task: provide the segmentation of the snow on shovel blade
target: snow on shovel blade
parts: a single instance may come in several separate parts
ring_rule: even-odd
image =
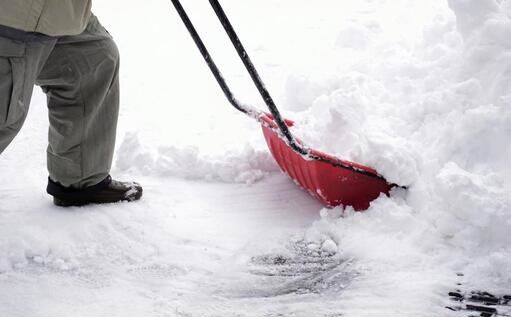
[[[328,207],[342,206],[351,206],[358,211],[367,209],[372,201],[382,193],[388,195],[390,190],[396,185],[390,184],[380,177],[374,169],[358,164],[338,159],[318,151],[312,150],[312,155],[332,161],[337,161],[340,165],[352,167],[352,169],[333,165],[324,161],[307,159],[294,151],[283,141],[275,130],[276,124],[270,115],[261,116],[263,123],[262,128],[267,144],[273,156],[280,167],[289,177]],[[291,120],[286,120],[286,124],[290,127],[294,124]]]

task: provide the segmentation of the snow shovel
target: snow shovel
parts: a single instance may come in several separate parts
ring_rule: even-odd
[[[382,193],[388,195],[390,190],[397,185],[388,182],[372,168],[338,158],[307,147],[302,141],[294,137],[289,128],[293,126],[293,121],[282,118],[279,111],[249,57],[220,4],[217,0],[209,0],[211,5],[269,110],[270,113],[266,113],[239,102],[234,96],[193,25],[179,0],[171,0],[203,57],[228,100],[237,110],[255,119],[261,124],[264,136],[271,153],[282,170],[296,183],[328,207],[342,206],[351,206],[358,211],[367,209],[371,201],[375,199]]]

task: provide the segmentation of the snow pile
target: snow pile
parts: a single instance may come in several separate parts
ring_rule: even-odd
[[[173,146],[160,146],[155,153],[142,145],[136,133],[128,133],[120,147],[118,153],[117,167],[122,171],[135,171],[143,174],[167,177],[172,176],[187,179],[196,180],[217,181],[229,183],[244,183],[249,184],[259,181],[266,175],[279,171],[277,166],[267,151],[258,151],[248,145],[237,151],[231,150],[220,156],[205,155],[196,147],[191,146],[182,148]]]
[[[322,85],[307,88],[307,80],[300,79],[310,94],[305,100],[313,100],[309,109],[300,114],[299,135],[313,146],[349,159],[376,167],[390,181],[409,186],[407,194],[399,193],[375,201],[364,217],[347,211],[344,219],[325,217],[305,234],[317,243],[330,239],[336,241],[340,250],[360,259],[375,270],[387,265],[400,272],[419,267],[435,270],[437,275],[449,278],[448,272],[458,271],[478,286],[504,290],[511,282],[511,188],[509,159],[511,155],[511,41],[510,1],[480,0],[448,0],[448,6],[433,15],[421,38],[415,39],[413,45],[392,45],[392,36],[363,26],[357,33],[367,39],[362,43],[368,50],[348,65],[343,64],[341,74]],[[370,61],[375,51],[378,55],[377,63]],[[343,45],[338,51],[339,57],[347,50]],[[295,76],[288,79],[297,84]],[[338,37],[345,37],[343,30]]]
[[[373,16],[359,18],[340,29],[334,41],[335,56],[325,62],[333,64],[327,76],[323,72],[323,84],[317,84],[319,76],[313,71],[289,76],[287,86],[302,92],[296,96],[291,88],[287,92],[287,103],[309,103],[311,107],[299,115],[296,133],[312,146],[346,159],[375,167],[390,181],[406,186],[416,182],[422,163],[422,147],[410,136],[420,128],[428,110],[424,109],[428,93],[442,89],[446,66],[452,66],[461,42],[453,30],[452,16],[447,13],[444,1],[435,1],[421,4],[411,1],[399,1],[393,4],[382,5],[380,9],[397,9],[384,18],[375,21]],[[420,15],[411,15],[402,11],[404,7],[415,8]],[[416,37],[425,24],[429,24],[423,32],[424,38]]]

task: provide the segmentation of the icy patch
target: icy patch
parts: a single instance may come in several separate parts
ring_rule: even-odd
[[[195,180],[218,181],[229,183],[244,183],[249,184],[257,182],[267,175],[279,171],[276,163],[267,151],[258,151],[249,146],[239,151],[228,151],[222,156],[211,156],[203,155],[198,147],[190,147],[180,148],[172,146],[161,147],[153,153],[142,145],[136,133],[128,133],[118,151],[119,158],[117,167],[123,171],[137,171],[142,174],[169,177],[176,177]]]

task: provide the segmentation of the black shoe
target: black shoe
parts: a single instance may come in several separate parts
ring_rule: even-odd
[[[132,201],[139,200],[142,196],[143,191],[141,186],[137,183],[131,182],[122,182],[114,180],[109,176],[99,183],[99,184],[82,189],[79,190],[62,186],[58,183],[48,179],[47,193],[54,197],[53,201],[55,205],[64,207],[73,206],[81,206],[89,204],[93,204],[112,203],[122,201]]]

